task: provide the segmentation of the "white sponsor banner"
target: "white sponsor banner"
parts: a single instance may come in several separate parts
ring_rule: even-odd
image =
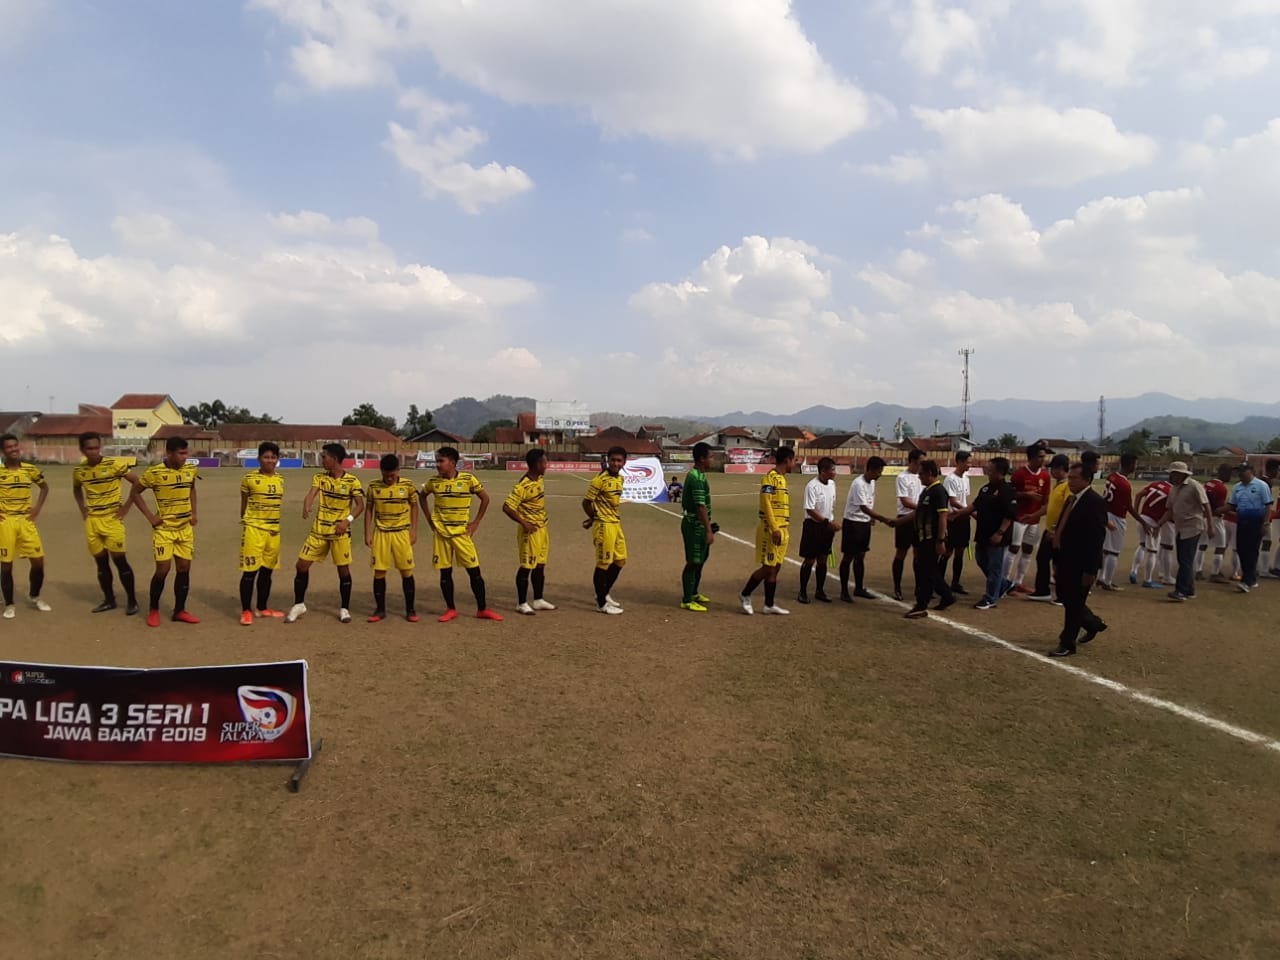
[[[535,406],[535,428],[540,431],[550,431],[559,430],[581,432],[591,431],[589,409],[586,404],[578,401],[546,401],[538,400]]]
[[[770,451],[763,448],[729,448],[727,452],[728,462],[736,464],[754,464],[763,462]]]
[[[667,499],[662,465],[658,457],[639,457],[629,460],[623,467],[624,485],[622,499],[635,502],[650,502]]]

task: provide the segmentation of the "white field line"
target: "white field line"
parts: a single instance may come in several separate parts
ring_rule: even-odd
[[[1136,702],[1171,714],[1229,736],[1280,754],[1280,741],[1244,727],[1226,721],[1199,710],[1137,690],[1123,683],[1091,672],[1061,659],[1053,659],[1006,640],[992,633],[931,612],[928,619],[952,628],[964,634],[1029,658],[1041,666],[1059,670]],[[716,536],[754,549],[755,544],[721,530]],[[652,508],[676,517],[682,515],[652,502]],[[909,606],[882,595],[882,600],[905,609]],[[788,556],[787,562],[799,566],[800,562]]]

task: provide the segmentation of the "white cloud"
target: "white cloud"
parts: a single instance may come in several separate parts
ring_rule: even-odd
[[[1275,35],[1275,23],[1267,19],[1280,12],[1278,0],[1188,0],[1178,3],[1153,0],[1053,0],[1045,4],[1050,11],[1065,9],[1078,14],[1081,29],[1060,39],[1055,47],[1055,62],[1060,71],[1114,87],[1147,81],[1158,71],[1177,69],[1181,83],[1202,87],[1216,81],[1236,79],[1258,72],[1270,62],[1267,46],[1257,44],[1258,36]]]
[[[79,371],[69,390],[112,392],[123,378],[152,367],[148,381],[179,356],[188,359],[178,364],[186,390],[227,379],[226,363],[285,371],[327,369],[347,376],[365,364],[373,370],[391,349],[398,358],[412,356],[434,341],[445,340],[455,352],[494,355],[506,368],[527,360],[527,352],[504,350],[499,345],[509,341],[502,308],[532,300],[535,286],[517,278],[452,276],[426,264],[403,262],[367,235],[340,235],[341,247],[307,236],[303,245],[268,243],[255,249],[245,240],[230,248],[182,234],[164,218],[140,216],[116,220],[120,233],[156,246],[165,235],[173,240],[167,255],[82,255],[66,237],[0,233],[0,297],[7,306],[0,340],[12,362],[39,365],[45,357],[58,356],[58,367]],[[291,378],[289,400],[297,417],[302,393],[293,389],[305,377]],[[329,409],[334,398],[317,388],[313,398]],[[260,402],[276,411],[281,406],[279,391]],[[234,382],[247,387],[248,376],[236,372]],[[294,223],[299,217],[280,216],[277,222]],[[317,363],[299,368],[314,355]]]
[[[1005,189],[1015,185],[1061,187],[1151,164],[1159,151],[1155,140],[1143,134],[1120,132],[1109,115],[1092,109],[1076,108],[1059,111],[1042,104],[1004,105],[987,110],[965,107],[945,110],[917,108],[913,111],[923,127],[938,137],[941,147],[927,155],[928,166],[940,177],[966,190]],[[916,175],[919,165],[894,158],[899,168]]]
[[[378,225],[373,220],[363,217],[358,217],[335,220],[322,213],[308,210],[302,210],[295,214],[283,213],[270,215],[267,220],[275,230],[282,234],[292,236],[311,236],[316,237],[346,235],[375,242],[378,238]]]
[[[979,23],[970,12],[958,7],[939,7],[935,0],[911,0],[909,9],[896,8],[892,20],[903,37],[901,52],[904,58],[925,76],[937,75],[952,54],[962,51],[976,52],[981,46],[981,29]]]
[[[930,162],[923,157],[912,154],[892,155],[887,162],[882,164],[866,164],[860,167],[861,171],[873,176],[899,183],[906,183],[926,180],[930,175]]]
[[[721,246],[681,281],[648,284],[631,296],[631,307],[652,325],[655,343],[668,344],[654,364],[644,364],[625,376],[628,384],[649,382],[651,392],[674,394],[697,382],[700,401],[713,409],[739,404],[776,408],[784,395],[783,405],[799,407],[832,399],[829,390],[862,369],[853,351],[866,337],[860,314],[833,304],[831,276],[815,263],[823,257],[813,246],[791,239],[748,236],[736,247]]]
[[[439,129],[451,120],[466,114],[466,106],[439,101],[420,89],[411,89],[400,95],[400,108],[417,113],[418,119],[417,129],[410,130],[393,121],[388,124],[389,137],[383,144],[404,168],[418,175],[424,195],[431,197],[444,194],[454,199],[468,213],[477,214],[483,205],[498,203],[533,189],[533,180],[519,167],[490,162],[478,168],[464,159],[487,141],[487,134],[472,126],[452,126],[447,129]]]
[[[716,150],[748,155],[760,149],[818,151],[867,126],[872,117],[868,98],[824,60],[792,14],[789,0],[709,0],[691,5],[680,0],[652,0],[639,6],[629,0],[510,0],[485,4],[429,0],[353,0],[339,5],[323,0],[252,0],[254,6],[270,11],[302,36],[294,52],[294,68],[303,80],[318,90],[387,83],[396,63],[426,51],[442,71],[480,91],[514,104],[567,106],[581,111],[612,136],[638,136],[703,144]]]
[[[501,202],[532,189],[533,181],[524,171],[514,165],[502,165],[492,161],[478,168],[463,159],[487,141],[487,135],[473,127],[458,127],[442,134],[409,130],[394,122],[389,122],[389,139],[384,144],[404,168],[418,175],[424,194],[430,198],[442,193],[451,197],[468,213],[478,213],[482,206]]]
[[[629,243],[643,243],[653,241],[653,235],[646,229],[642,227],[632,227],[624,229],[620,235],[620,239],[624,242]]]

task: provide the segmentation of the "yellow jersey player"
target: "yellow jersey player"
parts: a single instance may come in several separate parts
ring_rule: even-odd
[[[518,601],[517,612],[526,615],[533,615],[540,610],[548,611],[556,609],[554,605],[544,599],[545,571],[549,550],[549,540],[544,483],[548,460],[544,450],[533,448],[526,455],[527,471],[517,483],[503,505],[503,512],[518,525],[516,533],[518,558],[518,569],[516,579]],[[533,604],[528,603],[528,589],[531,581],[533,586],[534,595]]]
[[[791,447],[783,446],[774,451],[775,466],[762,480],[760,491],[756,548],[758,569],[751,574],[739,598],[744,613],[750,615],[754,613],[751,596],[759,583],[764,582],[765,604],[762,613],[786,616],[789,611],[776,605],[775,600],[778,575],[785,558],[789,540],[790,503],[786,477],[794,465],[795,453]]]
[[[117,609],[111,564],[115,564],[126,599],[126,615],[131,616],[138,612],[134,573],[127,559],[124,519],[133,504],[133,492],[139,490],[139,480],[125,460],[118,458],[104,458],[102,454],[102,438],[98,432],[86,432],[79,436],[79,449],[85,460],[73,470],[73,495],[83,517],[88,548],[96,563],[103,601],[91,611],[99,613]],[[123,497],[121,480],[130,482],[130,495],[128,499]]]
[[[154,628],[160,625],[159,605],[171,564],[176,566],[172,621],[191,624],[200,623],[199,619],[187,612],[185,606],[189,591],[191,561],[194,553],[194,527],[197,523],[196,466],[188,464],[188,441],[174,436],[166,441],[166,454],[163,461],[148,468],[133,495],[133,500],[152,526],[155,561],[155,570],[150,586],[150,599],[147,625]],[[147,507],[142,495],[143,488],[151,490],[156,501],[157,513],[152,513]]]
[[[367,620],[372,623],[386,619],[386,575],[393,566],[401,575],[406,619],[410,622],[419,622],[415,607],[416,584],[414,574],[415,561],[413,548],[417,541],[419,513],[419,499],[415,484],[400,477],[400,460],[396,454],[387,453],[380,460],[381,479],[373,481],[368,488],[368,508],[364,515],[365,544],[371,549],[375,611]]]
[[[620,520],[620,511],[624,482],[622,471],[627,459],[626,449],[616,445],[607,451],[604,470],[592,479],[581,505],[587,516],[582,527],[592,530],[595,559],[593,582],[598,612],[613,615],[621,614],[624,608],[611,597],[611,590],[627,560],[626,543]]]
[[[14,434],[6,433],[0,437],[0,453],[4,457],[0,471],[0,585],[4,603],[3,618],[12,619],[16,616],[13,566],[16,559],[28,559],[30,564],[28,601],[31,607],[48,613],[52,609],[40,596],[44,578],[44,557],[42,544],[35,522],[48,496],[48,484],[37,466],[21,461],[19,441]],[[33,507],[30,488],[33,484],[41,491]]]
[[[339,443],[329,443],[322,446],[321,461],[323,471],[315,476],[303,504],[303,518],[307,520],[314,504],[319,501],[312,527],[297,560],[294,587],[294,603],[284,621],[288,623],[294,622],[307,611],[305,597],[309,582],[309,570],[313,563],[331,556],[338,572],[340,595],[339,621],[343,623],[352,622],[349,610],[352,585],[350,567],[352,559],[351,525],[365,510],[361,481],[342,466],[347,456],[345,448]]]
[[[245,474],[240,484],[240,504],[241,532],[240,563],[241,577],[239,590],[242,607],[240,623],[247,626],[254,623],[252,608],[255,580],[257,588],[257,616],[261,618],[277,618],[285,616],[283,612],[272,609],[269,604],[273,572],[279,566],[281,513],[284,493],[284,480],[277,472],[280,450],[274,442],[263,442],[258,447],[258,468]]]
[[[457,618],[458,612],[455,606],[452,568],[456,562],[466,569],[477,605],[477,618],[498,621],[505,619],[501,615],[487,607],[485,584],[481,573],[473,536],[487,510],[491,498],[473,474],[456,469],[461,454],[453,447],[442,447],[436,454],[437,475],[426,480],[422,494],[424,511],[429,500],[434,500],[429,518],[434,534],[433,555],[434,566],[440,571],[440,585],[447,609],[438,621],[447,622]],[[480,502],[475,520],[470,520],[470,507],[473,496]]]

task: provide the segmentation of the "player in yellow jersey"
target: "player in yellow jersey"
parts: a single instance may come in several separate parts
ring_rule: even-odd
[[[312,527],[297,560],[294,587],[294,603],[284,620],[287,624],[294,622],[307,611],[305,597],[309,582],[309,570],[313,563],[331,556],[337,569],[340,592],[339,620],[343,623],[352,622],[349,608],[352,589],[351,566],[352,554],[350,530],[353,523],[365,510],[362,485],[357,477],[345,470],[343,464],[347,456],[344,446],[338,443],[329,443],[322,446],[321,461],[323,471],[315,476],[304,501],[302,516],[307,520],[314,504],[319,501]]]
[[[153,528],[153,545],[156,564],[150,587],[150,600],[147,625],[154,628],[160,625],[159,606],[170,567],[175,566],[173,621],[191,624],[200,623],[199,619],[187,612],[185,606],[189,591],[190,566],[194,551],[194,527],[197,523],[196,467],[187,465],[188,441],[174,436],[166,441],[166,454],[164,460],[146,470],[131,497]],[[144,488],[151,490],[156,501],[157,513],[152,513],[141,496]]]
[[[517,542],[518,564],[516,582],[518,601],[517,612],[526,615],[533,615],[540,610],[549,611],[557,608],[544,598],[545,571],[549,550],[549,539],[545,498],[544,478],[548,461],[544,450],[535,447],[526,454],[527,471],[517,483],[503,505],[503,512],[517,524]],[[531,581],[533,586],[534,598],[532,605],[528,603],[528,589]]]
[[[115,563],[126,597],[126,615],[132,616],[138,612],[134,573],[127,559],[124,519],[132,506],[134,491],[139,490],[139,479],[122,458],[103,458],[101,434],[92,431],[79,435],[79,449],[85,460],[73,470],[73,495],[84,520],[88,548],[96,563],[103,601],[91,611],[97,613],[116,609],[111,563]],[[130,482],[130,497],[125,499],[122,493],[122,479]]]
[[[434,502],[428,519],[434,534],[433,557],[434,565],[440,572],[440,585],[447,609],[438,621],[447,623],[459,616],[454,601],[453,567],[456,562],[466,569],[477,605],[477,618],[500,621],[505,618],[487,607],[485,583],[481,574],[477,552],[472,538],[488,508],[490,497],[474,474],[456,469],[461,454],[453,447],[442,447],[436,453],[437,475],[428,479],[424,485],[422,500],[424,512],[429,500]],[[472,496],[480,502],[475,520],[469,519]]]
[[[581,506],[588,517],[583,523],[584,529],[591,529],[595,551],[595,565],[593,583],[599,612],[611,615],[622,614],[623,608],[611,597],[611,590],[627,560],[627,549],[619,514],[624,482],[622,471],[628,457],[624,447],[614,446],[607,451],[605,469],[591,480]]]
[[[791,447],[783,446],[774,451],[775,466],[762,480],[759,497],[759,518],[756,541],[758,569],[751,574],[742,592],[740,600],[743,613],[750,615],[754,613],[751,596],[757,586],[764,582],[765,604],[762,612],[766,614],[787,615],[789,611],[776,605],[775,600],[778,575],[785,558],[789,540],[790,504],[786,476],[793,468],[796,453]]]
[[[40,596],[44,578],[44,557],[42,544],[35,522],[48,496],[48,485],[37,466],[21,461],[19,441],[14,434],[6,433],[0,437],[0,452],[4,458],[0,470],[0,586],[4,603],[3,618],[12,620],[15,616],[13,564],[18,559],[28,559],[30,563],[28,601],[31,607],[48,613],[52,609]],[[40,493],[34,507],[31,501],[31,485],[38,486]]]
[[[280,450],[274,442],[262,442],[258,448],[258,468],[245,474],[240,484],[240,504],[241,532],[240,563],[241,577],[239,591],[242,604],[241,625],[252,625],[254,621],[252,607],[255,581],[257,588],[257,617],[262,618],[281,618],[285,613],[269,607],[273,571],[278,568],[280,555],[280,529],[285,480],[277,473]]]
[[[368,508],[364,515],[365,544],[371,549],[375,611],[367,620],[372,623],[386,619],[386,575],[393,566],[401,574],[406,618],[409,622],[419,622],[415,607],[416,585],[414,574],[415,562],[413,548],[417,541],[419,510],[419,499],[415,484],[400,477],[400,460],[396,454],[387,453],[380,460],[381,479],[373,481],[368,488]]]

